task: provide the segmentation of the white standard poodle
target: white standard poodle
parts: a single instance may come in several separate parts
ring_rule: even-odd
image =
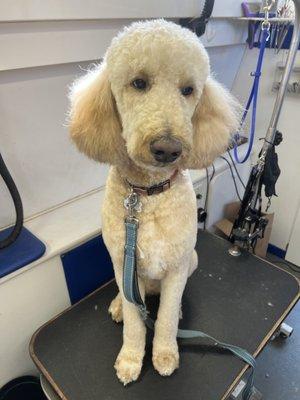
[[[174,23],[163,20],[153,20],[134,23],[114,38],[101,63],[74,84],[71,93],[70,127],[71,137],[81,151],[94,160],[111,165],[107,181],[105,197],[102,210],[102,233],[113,263],[119,294],[112,302],[109,311],[116,322],[123,321],[123,344],[115,364],[118,379],[125,385],[137,379],[141,371],[145,348],[145,326],[136,307],[125,299],[122,287],[122,277],[125,235],[124,218],[128,215],[123,202],[133,188],[139,195],[142,210],[138,214],[139,224],[137,246],[137,269],[140,290],[143,298],[149,293],[160,293],[160,303],[155,328],[153,344],[153,366],[163,376],[170,375],[179,365],[179,356],[176,336],[178,325],[182,295],[187,279],[197,266],[197,256],[195,250],[197,227],[195,192],[187,169],[199,169],[208,165],[226,149],[231,133],[236,129],[239,106],[229,93],[210,76],[210,67],[207,53],[200,41],[194,33]]]

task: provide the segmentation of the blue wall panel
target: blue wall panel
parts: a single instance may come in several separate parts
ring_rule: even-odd
[[[278,256],[280,258],[284,259],[286,255],[286,250],[284,250],[274,245],[270,244],[269,243],[267,251],[272,254]]]
[[[5,276],[27,265],[41,257],[45,253],[46,247],[39,239],[24,227],[23,227],[20,234],[14,243],[9,246],[5,248],[0,250],[0,278]],[[3,240],[8,237],[11,232],[13,228],[7,228],[7,229],[0,231],[0,240]]]
[[[103,241],[102,235],[95,238],[66,253],[61,256],[67,285],[69,292],[71,303],[75,303],[114,277],[112,263],[108,252]]]

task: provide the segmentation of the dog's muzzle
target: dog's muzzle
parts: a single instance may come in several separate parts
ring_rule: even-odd
[[[182,153],[182,145],[180,141],[169,136],[163,136],[158,139],[154,140],[150,145],[150,150],[155,160],[162,163],[170,163],[176,160]]]

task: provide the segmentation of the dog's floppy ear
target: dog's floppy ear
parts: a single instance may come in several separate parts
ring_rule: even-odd
[[[224,152],[228,146],[231,133],[237,129],[238,125],[238,119],[240,108],[238,103],[225,88],[209,76],[206,82],[200,99],[192,118],[193,130],[193,142],[192,153],[189,162],[188,168],[195,169],[199,169],[210,165],[214,160],[218,156]]]
[[[80,151],[85,153],[88,157],[101,162],[113,164],[117,163],[125,149],[124,140],[121,135],[121,127],[115,102],[111,89],[105,62],[103,62],[83,77],[74,83],[70,93],[71,107],[69,118],[69,124],[71,137]]]

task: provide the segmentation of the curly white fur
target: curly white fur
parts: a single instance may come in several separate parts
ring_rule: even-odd
[[[119,380],[125,384],[137,379],[141,371],[145,345],[145,327],[135,307],[124,298],[122,288],[122,268],[125,233],[123,200],[128,194],[129,189],[125,178],[137,185],[151,185],[168,178],[176,168],[180,170],[171,188],[160,194],[142,198],[142,211],[139,215],[138,247],[139,251],[137,261],[140,288],[143,296],[147,293],[160,291],[160,305],[156,322],[153,346],[153,365],[161,375],[170,375],[180,365],[176,335],[182,294],[188,277],[197,266],[197,257],[194,250],[197,230],[195,196],[187,168],[202,168],[207,165],[226,148],[230,134],[237,126],[237,103],[225,89],[211,77],[207,53],[197,37],[191,32],[173,23],[162,20],[133,23],[114,39],[105,56],[103,63],[74,84],[71,96],[70,129],[72,137],[79,149],[95,160],[111,164],[103,207],[103,236],[113,262],[116,279],[120,292],[111,305],[109,311],[116,322],[124,320],[123,345],[117,358],[115,366]],[[151,141],[162,136],[165,131],[181,142],[183,149],[182,155],[171,164],[162,165],[155,161],[149,149]],[[146,91],[138,91],[130,83],[137,78],[145,79],[148,83]],[[190,85],[194,90],[190,96],[184,97],[179,89]]]

